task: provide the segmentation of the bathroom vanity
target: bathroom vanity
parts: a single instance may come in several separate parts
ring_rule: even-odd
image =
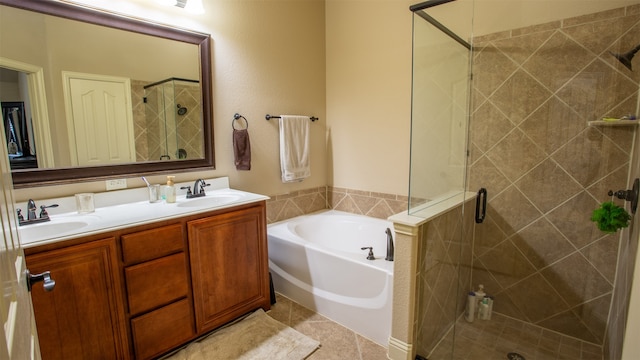
[[[121,208],[114,206],[114,214],[126,211],[138,212],[137,206],[145,210],[156,208],[149,220],[111,226],[101,231],[96,229],[75,235],[66,235],[55,241],[49,240],[25,244],[26,263],[32,273],[50,271],[56,289],[47,293],[39,283],[33,287],[32,294],[36,322],[43,359],[150,359],[169,352],[257,308],[269,309],[270,301],[266,229],[266,197],[240,192],[242,196],[230,197],[228,188],[223,195],[218,191],[209,192],[206,198],[179,201],[175,204],[150,204],[144,201]],[[95,216],[106,218],[109,214],[98,209]],[[114,225],[113,219],[99,223]]]

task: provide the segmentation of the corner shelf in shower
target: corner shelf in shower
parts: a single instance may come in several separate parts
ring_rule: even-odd
[[[589,121],[587,122],[589,126],[601,126],[605,127],[618,126],[634,126],[638,125],[639,120],[624,120],[610,121],[597,120],[593,121]]]

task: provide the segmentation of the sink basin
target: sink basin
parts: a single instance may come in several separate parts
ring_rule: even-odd
[[[74,221],[50,222],[21,226],[19,229],[19,233],[23,241],[25,240],[48,237],[54,237],[58,234],[63,234],[86,227],[90,223],[80,220],[72,220]]]
[[[215,195],[210,195],[205,197],[192,199],[187,199],[182,202],[178,203],[177,207],[213,207],[220,206],[231,203],[238,200],[242,198],[242,195],[238,194],[217,194]]]

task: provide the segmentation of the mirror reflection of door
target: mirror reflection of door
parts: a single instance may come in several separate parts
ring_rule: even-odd
[[[5,130],[5,136],[11,167],[13,169],[37,168],[37,162],[33,145],[33,130],[30,121],[27,121],[25,110],[24,102],[19,101],[1,103],[2,111],[2,117]]]
[[[63,72],[64,82],[64,89],[71,155],[72,164],[83,166],[108,165],[135,162],[135,145],[133,131],[133,125],[131,100],[131,87],[129,79],[102,75]]]

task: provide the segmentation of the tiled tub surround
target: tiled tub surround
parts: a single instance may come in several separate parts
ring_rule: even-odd
[[[490,294],[495,296],[494,311],[518,319],[598,345],[605,345],[604,356],[608,358],[621,348],[624,319],[617,318],[626,312],[626,296],[632,280],[620,275],[632,271],[637,244],[629,243],[628,233],[605,235],[589,220],[592,211],[602,202],[610,200],[608,190],[626,189],[635,127],[589,127],[586,122],[606,116],[619,116],[636,113],[640,72],[630,72],[608,52],[623,53],[640,43],[640,4],[624,8],[485,36],[474,40],[473,70],[474,74],[471,128],[470,189],[485,187],[488,191],[488,208],[486,221],[475,228],[472,279],[474,285],[482,283]],[[618,257],[621,242],[625,247]]]
[[[267,217],[268,223],[276,222],[325,209],[333,209],[382,219],[386,219],[392,215],[407,210],[408,200],[406,196],[358,190],[323,186],[302,190],[280,195],[272,195],[267,204]]]
[[[279,195],[271,195],[267,203],[267,222],[272,223],[292,218],[298,216],[307,214],[321,210],[327,209],[326,190],[326,186],[312,188]]]

